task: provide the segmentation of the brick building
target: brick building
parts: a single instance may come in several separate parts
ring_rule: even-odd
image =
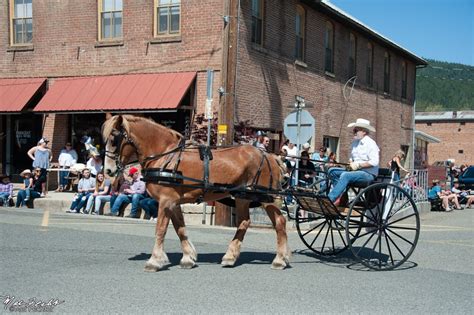
[[[325,143],[344,160],[352,136],[345,126],[359,117],[369,119],[378,131],[373,135],[381,148],[382,162],[387,161],[396,150],[402,148],[412,154],[416,67],[427,65],[425,61],[356,20],[326,1],[213,0],[181,1],[136,0],[132,1],[110,0],[57,1],[1,0],[0,8],[0,69],[0,129],[2,133],[0,161],[2,169],[12,174],[30,165],[24,154],[43,135],[51,139],[55,158],[66,140],[78,144],[82,134],[92,135],[98,139],[98,128],[104,120],[104,112],[128,112],[144,114],[185,133],[196,113],[203,113],[206,96],[206,69],[214,69],[213,110],[218,113],[219,123],[228,125],[228,142],[235,124],[248,120],[253,127],[273,132],[275,149],[281,139],[284,118],[291,111],[295,95],[304,96],[309,110],[316,119],[316,132],[311,142],[315,147]]]
[[[438,161],[446,161],[449,159],[454,159],[456,165],[466,164],[467,165],[474,165],[474,145],[471,143],[474,138],[474,111],[463,111],[455,112],[450,111],[446,112],[418,112],[415,117],[416,129],[439,139],[439,143],[431,143],[427,152],[429,166]]]

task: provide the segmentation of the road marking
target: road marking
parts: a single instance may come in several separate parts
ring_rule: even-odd
[[[447,245],[461,246],[468,247],[474,247],[474,244],[465,243],[468,242],[472,242],[472,240],[447,240],[431,241],[427,241],[425,240],[421,242],[438,244]]]
[[[41,224],[42,227],[48,227],[49,221],[49,210],[45,210],[43,216]]]

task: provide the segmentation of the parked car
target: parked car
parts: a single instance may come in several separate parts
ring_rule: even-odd
[[[474,166],[469,166],[469,167],[465,169],[463,173],[459,175],[458,179],[460,184],[460,187],[463,189],[474,189]]]

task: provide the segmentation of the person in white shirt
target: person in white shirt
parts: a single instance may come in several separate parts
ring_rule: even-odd
[[[64,148],[62,149],[58,158],[58,162],[61,169],[69,169],[73,165],[77,163],[78,156],[76,151],[72,147],[71,143],[67,142]],[[60,181],[58,191],[62,192],[70,184],[68,179],[69,175],[69,171],[60,171],[59,175]]]
[[[91,171],[91,176],[95,178],[97,175],[97,174],[101,172],[103,167],[103,162],[99,154],[97,153],[92,153],[92,155],[90,158],[87,162],[86,167],[90,169]]]
[[[356,122],[348,124],[348,128],[353,128],[354,139],[351,145],[351,154],[350,158],[349,171],[341,168],[331,168],[328,174],[332,181],[333,187],[328,196],[331,201],[333,201],[336,206],[343,205],[341,201],[341,197],[349,184],[362,183],[368,184],[373,181],[378,174],[379,164],[379,148],[375,141],[369,136],[370,132],[375,132],[375,128],[370,125],[370,121],[361,118],[357,118]]]

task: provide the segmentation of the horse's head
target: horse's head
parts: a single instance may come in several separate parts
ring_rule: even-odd
[[[127,120],[120,115],[118,116],[114,116],[105,121],[102,127],[102,134],[105,145],[106,153],[105,151],[104,172],[110,176],[114,176],[118,173],[122,172],[125,166],[133,161],[136,161],[138,154],[137,148],[132,138],[130,131],[130,127]]]

